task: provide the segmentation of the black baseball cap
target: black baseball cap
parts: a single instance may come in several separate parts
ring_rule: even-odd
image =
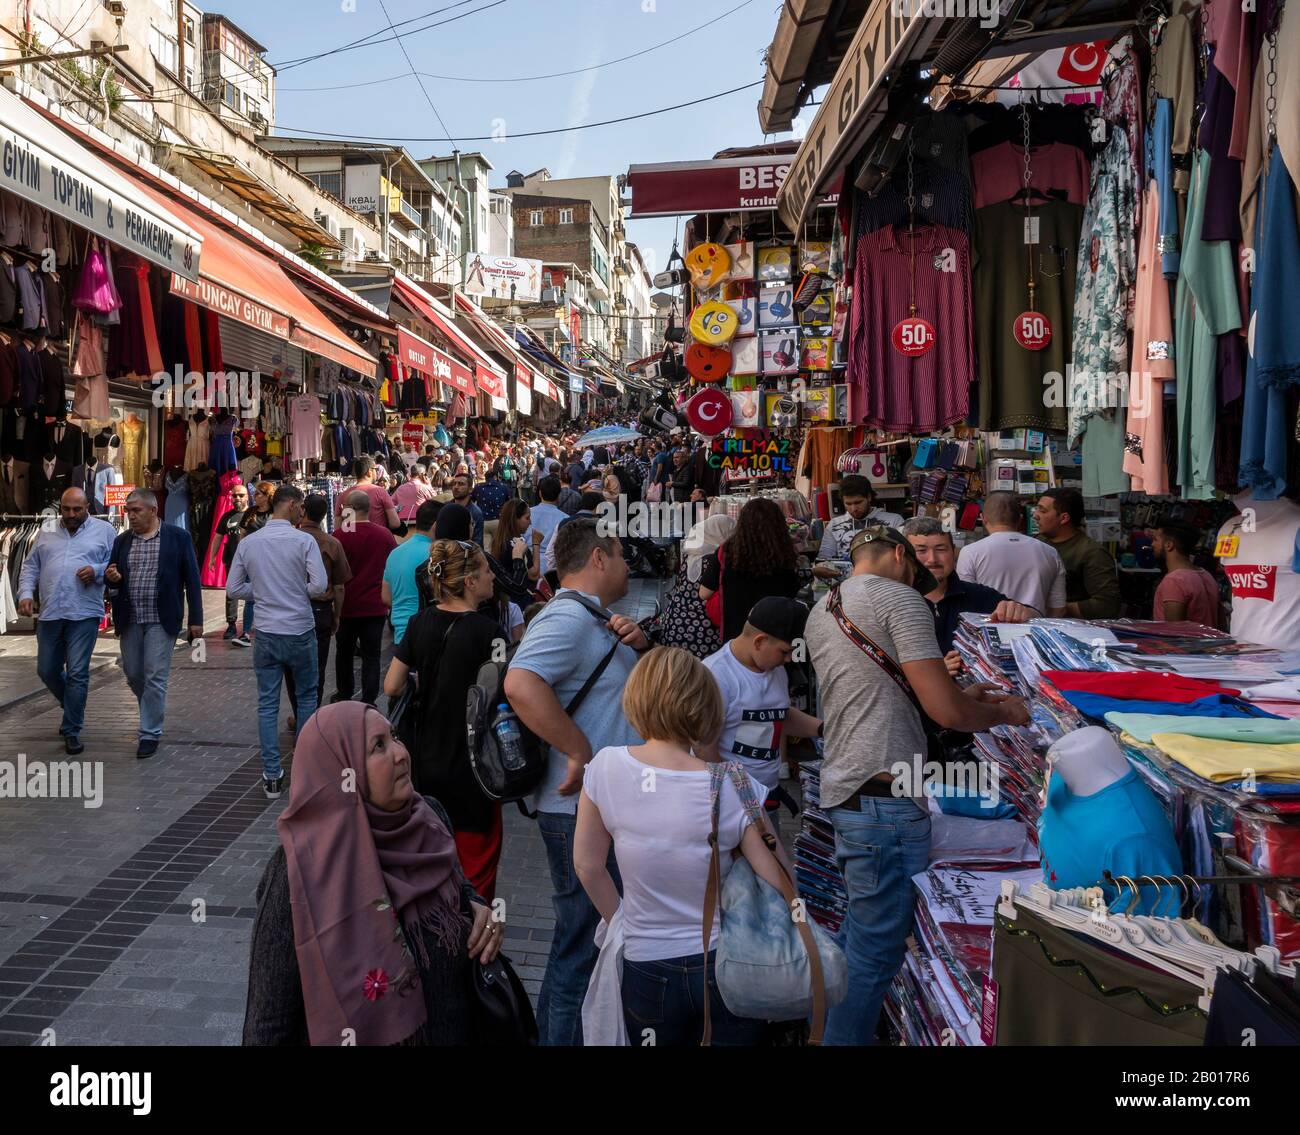
[[[770,596],[762,599],[751,608],[746,620],[747,624],[756,630],[784,642],[791,643],[803,636],[809,612],[808,608],[800,601],[788,597]]]
[[[915,550],[905,535],[895,528],[883,525],[874,525],[865,528],[854,535],[849,547],[850,562],[859,548],[873,542],[883,542],[902,547],[915,568],[915,574],[912,587],[923,596],[937,587],[937,581],[929,570],[921,564]]]

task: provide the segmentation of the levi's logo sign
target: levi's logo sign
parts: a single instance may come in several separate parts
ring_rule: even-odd
[[[1225,567],[1233,596],[1241,599],[1256,598],[1271,602],[1275,599],[1276,569],[1275,565],[1234,565]]]

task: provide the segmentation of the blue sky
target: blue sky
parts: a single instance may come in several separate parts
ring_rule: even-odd
[[[546,165],[555,177],[624,173],[630,164],[707,158],[724,147],[762,143],[756,112],[759,87],[694,107],[634,122],[532,139],[513,139],[510,134],[617,117],[688,101],[762,79],[762,52],[770,42],[780,8],[777,0],[610,0],[508,0],[436,29],[403,37],[416,70],[464,79],[511,79],[587,67],[636,52],[691,30],[741,4],[738,10],[699,33],[633,60],[566,77],[528,82],[472,82],[426,77],[423,84],[453,137],[505,135],[503,140],[459,143],[462,151],[482,150],[494,165],[493,186],[501,185],[512,167],[527,172]],[[443,136],[397,43],[387,41],[285,69],[278,77],[277,125],[287,133],[297,128],[398,138]],[[267,59],[277,65],[378,32],[388,25],[378,0],[220,0],[208,8],[223,13],[268,47]],[[674,234],[674,220],[630,221],[628,237],[655,253],[656,267],[663,268]],[[453,4],[456,0],[383,0],[394,24]],[[491,0],[473,0],[402,27],[401,32],[487,6]],[[418,158],[452,149],[447,143],[403,142]]]

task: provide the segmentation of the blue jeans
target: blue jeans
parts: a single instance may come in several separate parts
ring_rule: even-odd
[[[848,896],[848,911],[838,939],[848,962],[848,992],[843,1002],[829,1010],[824,1040],[826,1045],[872,1045],[884,995],[903,963],[906,939],[913,927],[915,889],[911,877],[928,869],[932,827],[929,815],[910,799],[858,797],[861,812],[835,806],[827,811],[835,832],[836,859],[844,878]]]
[[[90,662],[97,636],[100,619],[96,618],[74,619],[42,619],[37,622],[36,632],[38,645],[37,672],[43,682],[64,709],[60,733],[75,738],[79,737],[84,725],[84,713],[88,695]]]
[[[630,1046],[683,1047],[699,1046],[703,1033],[704,954],[698,954],[672,959],[635,962],[624,958],[621,991],[625,1023]],[[714,1046],[753,1047],[760,1044],[765,1034],[765,1022],[735,1016],[727,1008],[717,988],[711,951],[708,977],[711,1019],[711,1042]]]
[[[279,635],[260,630],[254,639],[253,662],[258,688],[258,713],[259,735],[265,778],[276,779],[283,774],[279,744],[279,716],[281,683],[285,674],[292,673],[298,700],[295,737],[300,734],[307,721],[317,709],[317,688],[318,676],[316,635],[313,629],[298,635]]]
[[[159,624],[132,624],[123,629],[121,640],[121,659],[127,682],[140,706],[139,740],[157,740],[161,737],[166,704],[166,690],[171,668],[176,636],[170,634]]]
[[[554,890],[552,901],[555,915],[554,933],[538,1002],[537,1017],[541,1044],[549,1046],[582,1046],[581,1008],[598,953],[593,937],[601,918],[578,879],[572,857],[577,814],[539,812],[538,823],[544,842]],[[621,882],[612,847],[607,865],[617,887],[621,890]]]

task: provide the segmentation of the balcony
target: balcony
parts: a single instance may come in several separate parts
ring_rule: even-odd
[[[418,227],[423,227],[423,222],[421,211],[412,205],[403,197],[399,203],[400,211]]]
[[[394,202],[391,198],[389,211],[390,219],[401,224],[404,228],[423,231],[423,220],[420,210],[411,205],[405,198],[401,197]]]

